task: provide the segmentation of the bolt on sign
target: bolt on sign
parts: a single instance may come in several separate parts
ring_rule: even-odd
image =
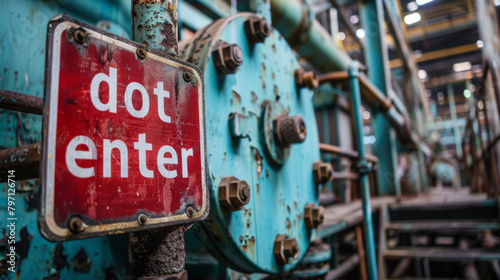
[[[40,230],[48,240],[59,241],[199,221],[208,215],[208,195],[206,183],[203,81],[202,74],[196,67],[158,52],[147,50],[144,46],[116,36],[65,16],[56,16],[49,22],[47,48],[46,86],[44,116],[42,187],[42,208],[40,212]]]

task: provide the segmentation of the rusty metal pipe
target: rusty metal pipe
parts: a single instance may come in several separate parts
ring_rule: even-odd
[[[347,172],[334,172],[333,175],[333,180],[355,180],[359,179],[359,175],[357,173]]]
[[[321,152],[326,153],[330,153],[338,155],[342,157],[346,157],[352,159],[359,159],[358,152],[352,150],[348,150],[341,147],[323,143],[320,143],[319,146]],[[366,158],[367,160],[374,163],[378,163],[378,157],[375,156],[367,153]]]
[[[129,234],[129,262],[130,270],[135,279],[187,279],[187,273],[185,270],[185,249],[184,234],[188,228],[184,226],[173,226],[149,230],[145,230]],[[177,0],[132,0],[132,39],[137,42],[141,43],[148,48],[156,50],[165,51],[167,55],[173,56],[177,56],[178,52],[177,21]]]
[[[140,276],[136,279],[187,279],[187,274],[184,269],[185,261],[185,247],[184,235],[187,230],[183,225],[178,227],[171,227],[148,230],[130,234],[129,249],[129,259],[130,271],[133,276]]]
[[[173,55],[177,56],[178,52],[178,43],[177,28],[178,24],[177,15],[177,0],[132,0],[132,37],[134,41],[141,43],[147,47],[157,50],[161,50]]]
[[[0,108],[10,110],[16,111],[24,113],[28,113],[41,115],[43,110],[43,98],[35,96],[14,92],[6,90],[0,89]]]
[[[0,183],[9,181],[8,180],[9,171],[14,171],[16,181],[17,180],[22,180],[38,178],[39,177],[41,146],[40,142],[34,144],[8,149],[0,151]]]

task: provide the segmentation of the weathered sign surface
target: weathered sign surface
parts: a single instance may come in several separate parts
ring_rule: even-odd
[[[40,219],[40,227],[43,234],[50,240],[65,240],[196,221],[204,218],[208,211],[208,198],[206,182],[203,89],[202,75],[196,67],[159,53],[149,51],[140,45],[60,15],[52,20],[49,26],[44,125],[42,180],[42,208]]]

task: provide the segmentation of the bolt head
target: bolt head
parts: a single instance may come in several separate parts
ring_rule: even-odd
[[[297,260],[299,253],[299,247],[297,241],[293,238],[289,238],[285,235],[279,234],[275,240],[274,247],[274,255],[277,262],[281,264],[286,264],[290,262],[290,259]]]
[[[319,161],[314,164],[313,169],[313,175],[315,183],[316,184],[323,184],[329,181],[333,180],[333,168],[331,164],[320,161]]]
[[[314,203],[311,203],[307,204],[304,210],[304,219],[306,226],[308,229],[312,229],[316,228],[321,224],[324,222],[324,208],[321,206],[315,206]]]
[[[235,73],[240,65],[242,65],[243,61],[243,54],[241,49],[238,45],[234,44],[230,44],[223,42],[218,42],[213,48],[212,54],[215,65],[219,71],[226,74]]]
[[[253,15],[249,17],[245,23],[245,30],[248,37],[251,42],[256,43],[264,42],[266,38],[270,35],[271,31],[271,27],[265,18]]]
[[[223,207],[230,211],[235,211],[243,209],[243,206],[249,203],[250,197],[250,188],[246,181],[237,179],[237,178],[232,176],[223,178],[219,186],[219,201]]]
[[[285,116],[278,117],[274,123],[273,131],[278,145],[288,149],[292,144],[301,143],[305,141],[307,134],[306,126],[304,119],[299,115],[294,116],[289,117]]]
[[[319,78],[317,74],[315,72],[311,71],[306,72],[302,69],[299,69],[295,71],[295,80],[297,87],[302,88],[306,87],[311,90],[317,88],[319,85]]]

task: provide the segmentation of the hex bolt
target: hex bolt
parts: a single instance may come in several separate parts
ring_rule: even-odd
[[[190,218],[192,218],[194,216],[195,212],[195,210],[193,206],[191,205],[189,205],[187,206],[185,211],[187,216]]]
[[[73,216],[70,220],[68,226],[69,230],[74,233],[79,233],[83,231],[84,230],[83,225],[83,221],[80,217],[76,216]]]
[[[276,237],[274,244],[274,255],[277,262],[281,264],[288,264],[290,261],[290,259],[297,260],[299,253],[299,247],[297,241],[293,238],[289,238],[285,235],[281,234]]]
[[[87,40],[87,36],[86,32],[82,29],[76,29],[74,32],[74,40],[79,44],[84,44]]]
[[[231,73],[235,73],[240,65],[242,65],[243,61],[243,54],[241,49],[238,45],[234,44],[230,44],[223,42],[219,42],[214,45],[212,53],[214,60],[215,65],[217,69],[218,69],[223,73],[227,74]]]
[[[313,164],[313,175],[315,184],[323,184],[329,181],[333,180],[333,168],[331,164],[320,161],[317,162]]]
[[[265,18],[254,15],[253,15],[249,17],[245,23],[245,30],[250,42],[255,43],[257,43],[264,42],[266,38],[270,35],[271,31],[271,27]]]
[[[142,60],[146,58],[147,54],[147,51],[144,49],[140,47],[136,49],[136,53],[138,58]]]
[[[301,143],[305,141],[307,134],[306,126],[304,120],[300,115],[290,116],[283,115],[273,120],[273,131],[276,142],[277,145],[285,148],[289,148],[292,144]]]
[[[306,72],[302,69],[299,69],[295,71],[295,81],[298,88],[302,88],[306,87],[311,90],[317,88],[319,85],[319,78],[317,74],[313,71],[310,71]]]
[[[223,207],[230,211],[235,211],[243,209],[243,206],[249,203],[250,197],[250,188],[246,181],[237,179],[237,178],[232,176],[230,177],[224,177],[221,181],[219,188],[219,201]]]
[[[141,213],[138,217],[137,220],[138,224],[141,226],[147,225],[146,224],[148,220],[149,219],[147,215]]]
[[[314,203],[311,203],[307,204],[304,210],[304,218],[306,226],[308,229],[312,229],[316,228],[321,224],[324,222],[324,208],[321,206],[317,206],[316,207]]]

